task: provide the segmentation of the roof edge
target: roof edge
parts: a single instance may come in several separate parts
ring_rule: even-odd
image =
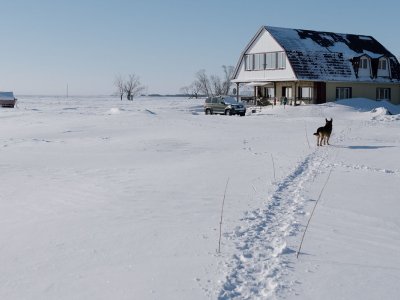
[[[254,42],[265,29],[266,31],[266,26],[262,26],[257,32],[246,46],[239,57],[239,59],[234,71],[233,76],[232,75],[233,80],[237,78],[236,77],[238,74],[240,67],[241,64],[243,60],[243,58],[245,54]]]

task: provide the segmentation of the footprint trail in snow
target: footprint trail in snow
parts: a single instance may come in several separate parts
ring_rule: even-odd
[[[236,249],[235,254],[228,263],[229,272],[222,286],[218,296],[219,300],[232,299],[263,299],[272,297],[292,287],[292,283],[286,282],[283,277],[289,270],[291,261],[295,259],[297,245],[287,245],[286,239],[297,234],[302,228],[298,220],[304,215],[303,209],[307,200],[304,195],[306,185],[311,182],[320,171],[320,167],[326,158],[329,151],[315,151],[304,158],[290,174],[278,183],[275,191],[269,196],[265,208],[247,212],[243,220],[244,228],[238,227],[229,237],[234,240]]]

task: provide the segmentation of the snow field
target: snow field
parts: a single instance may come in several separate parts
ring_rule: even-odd
[[[228,116],[205,116],[202,111],[202,101],[173,98],[145,98],[131,102],[105,97],[58,98],[54,97],[19,97],[18,109],[0,110],[1,187],[0,202],[0,266],[0,298],[5,299],[257,299],[283,298],[290,299],[394,299],[398,295],[400,238],[397,197],[400,171],[398,117],[386,113],[397,108],[374,109],[369,101],[358,99],[354,109],[348,103],[298,107],[268,107],[246,117]],[[334,129],[330,147],[317,147],[313,134],[326,118],[333,117]],[[304,227],[331,169],[331,175],[310,224],[299,259],[296,254]],[[223,217],[221,254],[217,254],[221,203],[227,178],[229,178]]]

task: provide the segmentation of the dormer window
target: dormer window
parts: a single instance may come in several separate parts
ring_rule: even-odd
[[[370,58],[367,56],[361,56],[359,60],[358,77],[361,78],[366,78],[371,76],[371,67]]]
[[[359,68],[362,69],[368,69],[368,58],[361,58],[360,61]]]
[[[389,62],[387,58],[386,57],[381,57],[379,60],[378,65],[377,76],[379,77],[383,77],[388,78],[390,77],[390,73],[389,68],[390,70],[389,63]]]
[[[379,60],[378,69],[381,70],[386,70],[387,68],[387,60],[385,59],[381,59]]]

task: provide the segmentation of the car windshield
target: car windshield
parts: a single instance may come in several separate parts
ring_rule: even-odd
[[[229,104],[236,104],[238,103],[235,98],[231,97],[227,97],[223,98],[224,103]]]

